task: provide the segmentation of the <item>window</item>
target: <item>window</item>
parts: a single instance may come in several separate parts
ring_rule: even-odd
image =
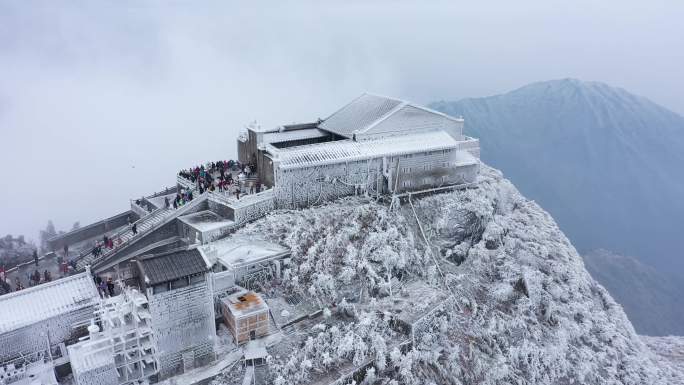
[[[442,166],[443,168],[447,168],[449,166],[448,162],[442,162]]]
[[[447,154],[451,152],[451,149],[444,149],[443,152],[443,154]]]
[[[171,289],[177,289],[182,288],[188,286],[188,281],[187,277],[183,277],[183,278],[178,279],[171,282]]]
[[[428,185],[432,183],[432,178],[426,178],[428,177],[424,178],[423,179],[423,183],[424,185]]]
[[[168,286],[168,282],[160,284],[158,284],[153,286],[153,294],[156,294],[168,291],[169,290]]]
[[[411,181],[409,180],[405,180],[407,181],[403,181],[402,184],[403,187],[411,187]]]
[[[441,178],[442,182],[444,183],[448,182],[449,177],[447,175],[443,175]]]
[[[204,280],[204,276],[202,274],[198,274],[189,277],[189,283],[192,284],[198,283],[203,281]]]
[[[423,167],[424,171],[430,171],[432,169],[432,165],[430,164],[425,164]]]
[[[409,173],[411,172],[411,168],[409,167],[403,167],[402,170],[403,173]]]

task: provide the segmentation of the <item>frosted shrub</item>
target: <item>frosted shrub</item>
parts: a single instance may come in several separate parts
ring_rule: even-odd
[[[386,344],[385,339],[393,336],[394,334],[385,322],[373,313],[361,313],[359,317],[359,323],[346,323],[339,325],[334,325],[326,329],[322,324],[314,328],[319,332],[314,336],[309,336],[305,341],[302,347],[293,351],[293,354],[282,360],[275,360],[270,366],[270,370],[274,383],[289,384],[295,384],[309,377],[314,373],[321,373],[345,363],[351,363],[357,366],[363,364],[366,360],[377,357],[384,357],[386,350]]]

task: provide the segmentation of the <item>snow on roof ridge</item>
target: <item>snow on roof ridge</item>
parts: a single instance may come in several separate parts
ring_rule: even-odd
[[[87,271],[82,273],[4,295],[0,297],[0,307],[11,308],[15,310],[0,318],[0,333],[11,331],[63,314],[88,306],[96,304],[100,298],[90,273]]]
[[[462,122],[464,119],[461,117],[454,117],[452,116],[421,105],[416,104],[413,102],[398,98],[385,96],[385,95],[370,93],[364,93],[365,95],[369,95],[383,98],[398,101],[401,103],[398,106],[390,111],[385,115],[366,127],[366,128],[357,132],[366,132],[383,121],[384,121],[407,105],[424,111],[430,113],[441,116],[454,121]]]
[[[385,121],[397,112],[404,108],[406,106],[411,104],[405,101],[400,101],[400,103],[394,108],[389,111],[383,116],[368,125],[364,128],[353,131],[355,133],[363,133],[367,132],[374,127]]]
[[[74,280],[82,278],[81,276],[89,273],[83,272],[81,273],[66,277],[57,279],[38,285],[8,293],[0,296],[0,303],[5,302],[12,298],[30,294],[36,292],[43,291],[53,286],[62,285]]]
[[[340,108],[336,110],[325,118],[324,117],[323,122],[327,121],[329,119],[336,114],[351,105],[355,102],[362,98],[363,96],[368,95],[375,96],[364,92],[347,103]]]
[[[320,128],[340,134],[344,134],[339,131],[346,131],[347,134],[353,134],[365,133],[385,121],[404,108],[408,106],[418,109],[424,112],[442,117],[454,121],[463,122],[463,118],[457,118],[429,108],[402,99],[369,92],[365,92],[360,95],[327,117],[322,122],[323,126]],[[329,120],[363,98],[364,96],[368,96],[381,99],[388,101],[396,102],[397,104],[368,123],[363,125],[362,127],[350,130],[339,129],[339,127],[325,127],[326,122],[329,122]]]

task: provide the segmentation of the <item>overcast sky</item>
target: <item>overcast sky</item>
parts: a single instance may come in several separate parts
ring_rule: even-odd
[[[422,1],[351,2],[327,7],[311,2],[202,2],[181,2],[97,1],[49,2],[0,0],[0,159],[3,169],[0,185],[0,234],[24,234],[37,240],[37,231],[51,218],[59,229],[69,229],[76,220],[84,224],[127,209],[129,200],[174,184],[176,171],[203,161],[236,157],[235,136],[252,119],[265,126],[323,118],[364,90],[419,102],[503,93],[530,82],[569,77],[606,82],[647,97],[675,111],[684,113],[684,1],[528,1],[428,2]]]

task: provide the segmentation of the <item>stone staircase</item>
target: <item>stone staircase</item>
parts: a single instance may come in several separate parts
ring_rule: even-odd
[[[86,251],[76,258],[76,271],[83,271],[86,266],[95,264],[106,259],[110,256],[128,245],[130,242],[143,236],[150,230],[154,228],[172,216],[176,216],[187,210],[187,206],[191,205],[200,198],[195,184],[183,177],[177,176],[178,184],[182,187],[192,191],[196,198],[191,202],[177,209],[163,207],[152,211],[137,221],[137,234],[133,235],[131,226],[127,226],[119,232],[110,236],[114,241],[114,249],[109,249],[103,246],[101,254],[97,257],[92,253],[92,248]],[[234,199],[229,193],[206,193],[212,196],[237,209],[252,205],[270,197],[272,192],[265,191],[260,194],[245,195],[241,200]],[[252,176],[246,179],[246,183],[254,183],[259,178],[255,173]]]
[[[114,253],[126,245],[130,240],[143,236],[149,230],[157,225],[177,211],[172,208],[167,208],[163,207],[153,211],[144,217],[137,221],[137,229],[138,233],[134,236],[131,226],[128,226],[118,233],[110,236],[114,241],[114,248],[110,249],[103,247],[100,255],[96,258],[91,249],[78,257],[76,266],[78,271],[84,270],[87,265],[91,265],[94,261],[105,258]],[[121,240],[120,244],[117,239]]]

